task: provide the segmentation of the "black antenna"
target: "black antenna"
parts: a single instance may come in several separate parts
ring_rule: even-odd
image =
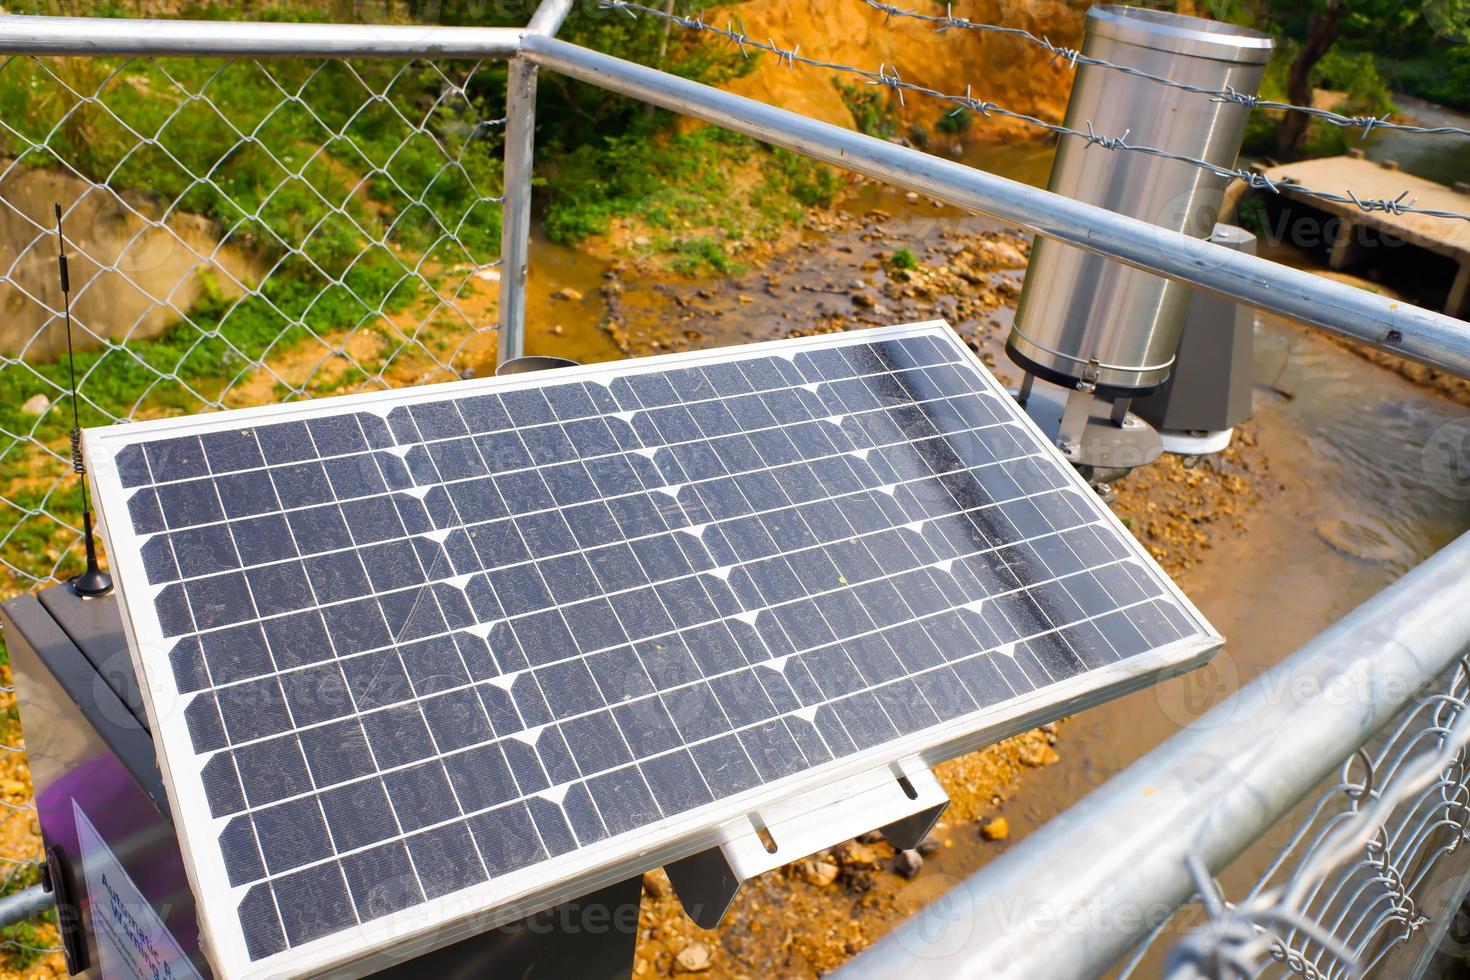
[[[82,512],[87,563],[86,570],[70,582],[72,588],[80,597],[91,598],[105,596],[113,591],[113,582],[109,574],[101,570],[98,563],[84,459],[82,454],[78,399],[78,388],[75,371],[72,322],[70,311],[70,287],[68,261],[62,227],[62,210],[60,204],[55,203],[55,214],[58,239],[58,265],[67,334],[70,387],[73,421],[70,437],[73,470],[81,479],[83,508]]]

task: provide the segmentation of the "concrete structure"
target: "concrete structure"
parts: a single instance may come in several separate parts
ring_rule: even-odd
[[[1449,316],[1470,317],[1470,222],[1416,214],[1393,214],[1385,212],[1365,212],[1351,203],[1339,204],[1295,192],[1287,181],[1334,192],[1350,189],[1363,200],[1394,199],[1406,192],[1418,207],[1470,214],[1470,187],[1463,183],[1450,187],[1353,155],[1280,165],[1263,171],[1284,196],[1340,218],[1329,259],[1332,269],[1345,269],[1359,253],[1359,227],[1367,226],[1458,262],[1459,268],[1448,295],[1444,311]]]

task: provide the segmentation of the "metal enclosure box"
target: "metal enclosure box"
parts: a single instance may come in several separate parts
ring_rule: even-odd
[[[1160,391],[1132,403],[1132,411],[1164,432],[1217,432],[1230,429],[1250,416],[1252,410],[1254,313],[1251,308],[1198,291],[1192,293],[1173,373]],[[1256,254],[1256,236],[1239,227],[1217,224],[1209,241],[1252,255]]]
[[[0,602],[0,613],[12,667],[43,839],[51,858],[58,898],[71,897],[72,909],[60,909],[69,959],[84,976],[100,977],[97,939],[93,932],[92,904],[81,865],[74,802],[87,816],[201,975],[212,973],[200,947],[194,897],[185,874],[115,597],[83,601],[65,585]],[[396,949],[392,959],[365,963],[351,974],[388,978],[504,976],[512,978],[570,976],[609,980],[631,976],[641,896],[641,879],[633,878],[512,924],[420,955],[417,947]]]

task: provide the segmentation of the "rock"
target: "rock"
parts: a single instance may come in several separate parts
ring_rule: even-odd
[[[904,850],[897,855],[894,861],[893,870],[903,878],[910,880],[917,876],[923,865],[923,857],[915,850]]]
[[[738,295],[737,302],[742,305],[748,305],[754,302],[754,298],[749,295],[743,293]]]
[[[649,247],[653,244],[651,238],[641,235],[635,237],[632,241],[633,245],[640,248],[645,248]]]
[[[873,308],[878,305],[875,297],[868,293],[860,293],[853,294],[852,303],[861,308]]]
[[[490,267],[479,269],[474,274],[475,278],[489,282],[499,282],[501,278],[500,272],[498,268]]]
[[[859,836],[855,839],[860,843],[867,845],[877,844],[884,842],[885,838],[880,830],[873,830]]]
[[[833,855],[842,866],[854,869],[874,869],[878,867],[878,859],[871,848],[854,840],[843,843],[833,850]]]
[[[922,856],[927,856],[931,855],[939,850],[941,846],[939,839],[933,834],[929,834],[924,837],[919,844],[917,848],[918,853]]]
[[[552,336],[561,336],[566,332],[561,324],[554,324],[549,331]]]
[[[1009,825],[1007,819],[1002,816],[997,816],[986,821],[980,828],[980,833],[983,839],[991,841],[1001,841],[1009,838]]]
[[[1037,768],[1053,764],[1059,760],[1058,754],[1044,742],[1028,742],[1020,747],[1018,754],[1019,762],[1029,767]]]
[[[581,292],[571,287],[565,287],[552,294],[552,299],[574,302],[578,302],[582,301],[584,297]]]
[[[49,408],[51,404],[50,400],[45,394],[39,393],[29,398],[22,404],[21,409],[24,413],[35,415],[40,415],[46,412]]]
[[[920,195],[916,192],[911,191],[905,194],[906,201],[911,204],[918,204],[920,200]]]
[[[1368,563],[1383,563],[1393,561],[1401,557],[1400,550],[1386,533],[1366,522],[1348,519],[1338,519],[1319,524],[1316,530],[1319,537],[1337,551],[1347,556]]]
[[[651,897],[660,898],[667,896],[670,892],[671,886],[666,874],[661,868],[645,873],[643,877],[643,888]]]
[[[709,948],[701,943],[692,943],[678,953],[675,958],[675,967],[677,972],[697,973],[706,971],[710,968],[712,960]]]
[[[837,865],[825,860],[809,859],[801,862],[797,865],[797,873],[804,881],[816,886],[823,887],[833,884],[839,872]]]

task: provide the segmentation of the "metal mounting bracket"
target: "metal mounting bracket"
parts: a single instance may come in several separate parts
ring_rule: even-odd
[[[930,770],[917,760],[872,771],[773,805],[722,827],[725,840],[716,846],[669,865],[665,870],[686,912],[695,923],[706,929],[717,927],[745,880],[878,828],[896,849],[914,848],[932,828],[951,801]]]

